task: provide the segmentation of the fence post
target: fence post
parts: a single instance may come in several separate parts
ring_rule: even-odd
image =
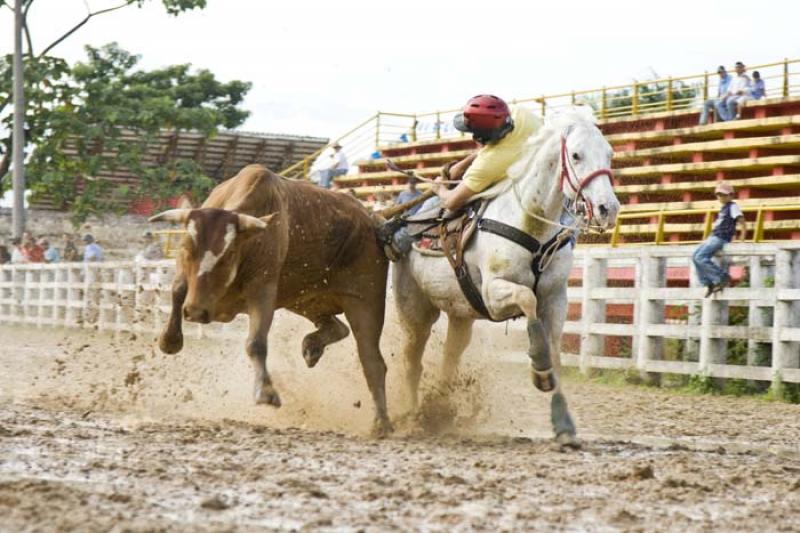
[[[705,376],[709,376],[711,371],[711,364],[724,364],[726,360],[727,348],[727,340],[715,336],[715,326],[728,324],[728,312],[729,306],[727,301],[714,298],[704,298],[702,302],[701,333],[699,352],[700,373]]]
[[[416,142],[417,140],[417,129],[418,121],[417,116],[415,113],[413,116],[413,121],[411,134],[411,138],[412,142]]]
[[[709,93],[709,79],[708,72],[704,70],[703,96],[703,101],[704,103],[707,99],[708,101]]]
[[[541,113],[542,117],[544,117],[546,113],[546,102],[545,97],[543,94],[540,99],[541,105]]]
[[[375,139],[373,151],[379,150],[378,149],[380,138],[381,116],[380,110],[376,114],[376,124]]]
[[[435,117],[435,137],[437,140],[441,138],[441,115],[439,111],[437,111]]]
[[[601,118],[605,119],[606,117],[607,119],[607,92],[605,87],[602,88],[601,99]]]
[[[781,336],[784,328],[792,327],[798,320],[797,304],[790,300],[781,299],[781,291],[794,288],[797,282],[793,283],[793,274],[800,274],[800,252],[786,249],[779,249],[776,254],[775,261],[775,296],[772,335],[772,353],[773,389],[777,391],[780,386],[782,369],[789,367],[797,367],[800,354],[798,354],[797,343],[782,341]]]
[[[592,293],[594,288],[605,286],[605,281],[607,277],[607,259],[594,257],[589,250],[585,256],[583,270],[581,312],[581,336],[579,365],[581,373],[588,374],[591,367],[590,361],[592,356],[604,356],[604,336],[591,333],[591,326],[596,323],[604,323],[606,319],[606,303],[604,298],[594,300]]]
[[[669,77],[667,87],[667,111],[672,111],[673,107],[673,81],[671,77]]]
[[[574,105],[576,101],[576,95],[574,90],[572,91],[571,92],[571,104]]]
[[[752,288],[764,288],[764,270],[762,266],[762,256],[755,255],[750,257],[749,262],[749,286]],[[748,326],[751,328],[766,326],[766,321],[763,312],[758,300],[750,299],[748,306]],[[747,358],[747,366],[755,366],[758,362],[758,350],[759,342],[751,338],[748,339]]]
[[[783,65],[783,96],[788,98],[789,94],[789,90],[790,86],[789,79],[789,75],[788,58],[785,58]]]
[[[649,335],[650,324],[662,324],[664,320],[664,301],[660,299],[653,299],[649,293],[651,289],[662,288],[666,278],[666,259],[662,257],[656,257],[652,255],[655,250],[643,248],[641,253],[637,270],[638,294],[635,311],[636,323],[636,349],[635,358],[636,366],[642,376],[649,381],[659,383],[660,374],[653,372],[647,372],[647,361],[652,360],[661,360],[663,356],[663,337]]]
[[[638,115],[639,109],[639,87],[638,82],[634,82],[633,88],[632,99],[632,113],[634,116]]]

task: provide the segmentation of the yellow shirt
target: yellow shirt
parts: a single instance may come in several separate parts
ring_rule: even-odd
[[[510,112],[514,125],[514,129],[498,142],[484,146],[479,151],[477,156],[467,170],[462,180],[465,186],[473,192],[478,193],[504,178],[508,169],[520,156],[524,142],[541,127],[542,121],[528,109],[521,106],[512,106]]]

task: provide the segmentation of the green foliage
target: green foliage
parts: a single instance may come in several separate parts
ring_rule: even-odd
[[[28,139],[36,144],[27,166],[28,182],[34,196],[44,195],[53,199],[58,206],[70,210],[76,224],[90,216],[116,210],[122,204],[138,198],[164,199],[188,192],[200,197],[212,187],[213,182],[194,161],[177,159],[149,162],[145,156],[157,145],[163,150],[163,135],[189,130],[198,131],[207,136],[213,135],[218,127],[232,128],[241,124],[249,114],[239,107],[250,87],[249,83],[238,81],[220,82],[207,70],[192,71],[190,64],[176,65],[150,71],[137,70],[138,58],[113,43],[100,48],[87,47],[88,60],[67,68],[63,62],[52,63],[59,74],[56,95],[29,106],[30,123],[36,125]],[[114,189],[109,182],[99,177],[101,171],[123,171],[139,178],[141,186],[134,189]]]

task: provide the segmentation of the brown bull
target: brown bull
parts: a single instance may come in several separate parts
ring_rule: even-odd
[[[390,431],[385,394],[386,366],[378,347],[383,325],[388,263],[378,246],[372,217],[359,202],[348,195],[331,192],[305,182],[286,180],[258,164],[242,168],[239,174],[217,186],[199,209],[172,209],[152,217],[151,221],[165,220],[183,224],[187,230],[177,257],[176,277],[172,289],[172,307],[168,323],[159,338],[159,347],[166,353],[177,353],[183,346],[182,320],[204,323],[215,321],[228,322],[241,312],[249,315],[249,332],[245,348],[255,370],[255,402],[279,407],[281,403],[266,367],[267,339],[275,309],[285,308],[312,321],[318,329],[303,339],[302,352],[308,367],[314,367],[327,345],[347,337],[349,328],[335,316],[343,312],[353,331],[363,371],[376,408],[374,431],[380,434]]]

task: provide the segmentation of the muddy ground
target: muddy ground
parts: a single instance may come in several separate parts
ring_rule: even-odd
[[[403,363],[395,352],[400,338],[390,328],[383,343],[389,368],[390,411],[398,431],[380,442],[369,438],[372,406],[349,338],[328,351],[316,368],[306,370],[300,354],[300,339],[310,328],[286,317],[279,320],[270,344],[270,367],[285,406],[278,410],[251,404],[251,371],[239,341],[188,340],[183,353],[167,357],[153,348],[152,336],[0,326],[0,530],[173,531],[396,531],[543,530],[592,531],[794,531],[800,528],[800,406],[743,398],[683,395],[655,389],[606,385],[567,379],[565,389],[584,444],[580,451],[562,452],[551,443],[548,397],[532,388],[521,350],[518,363],[506,350],[511,343],[500,328],[481,330],[464,360],[464,370],[457,385],[443,394],[434,381],[441,338],[437,334],[426,357],[426,398],[421,416],[410,417],[402,385]]]

